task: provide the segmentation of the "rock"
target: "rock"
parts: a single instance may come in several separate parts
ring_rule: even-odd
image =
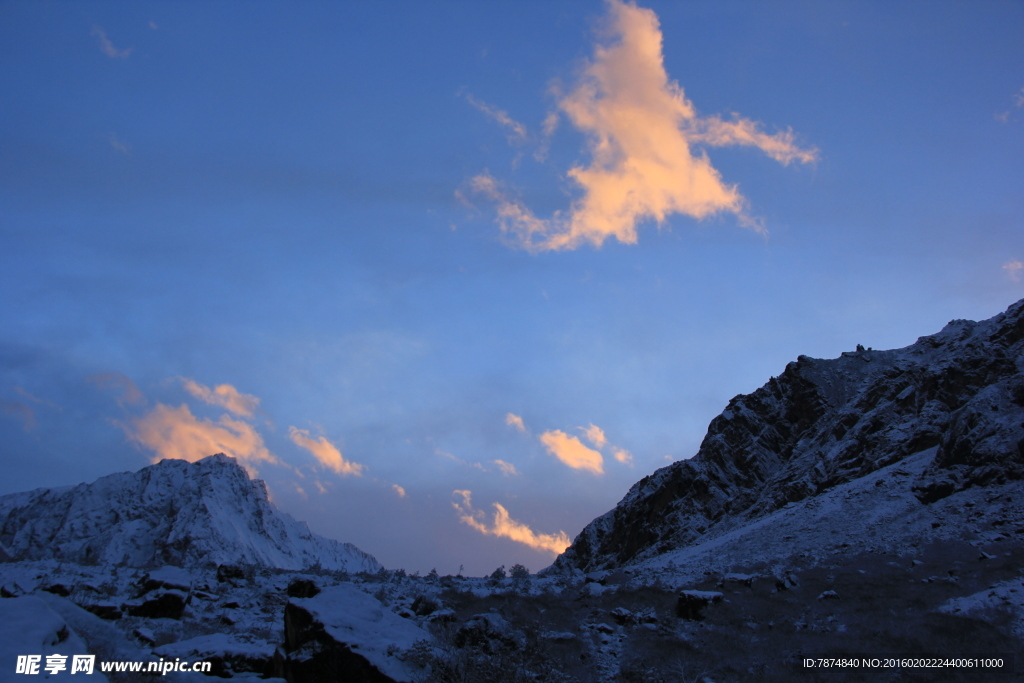
[[[240,566],[228,564],[222,564],[217,566],[217,582],[233,582],[246,580],[246,571]]]
[[[826,600],[838,600],[839,596],[837,592],[833,590],[827,590],[818,595],[817,600],[821,601]]]
[[[568,642],[575,641],[577,638],[576,634],[571,632],[566,631],[564,632],[546,632],[540,635],[542,639],[554,642]]]
[[[56,583],[41,588],[41,590],[63,597],[67,597],[71,595],[71,589],[62,584]]]
[[[117,620],[122,618],[123,614],[119,606],[111,603],[94,603],[92,604],[79,605],[84,609],[93,614],[103,619],[110,620]]]
[[[133,630],[133,635],[141,642],[146,645],[151,646],[155,645],[156,639],[151,629],[144,627],[139,627]]]
[[[638,619],[631,611],[623,607],[618,607],[611,610],[610,614],[617,624],[625,626],[637,623]]]
[[[186,570],[175,566],[168,565],[147,573],[140,581],[143,593],[163,588],[180,590],[187,593],[191,590],[192,582],[192,575]]]
[[[740,584],[748,588],[752,587],[753,582],[757,577],[753,575],[737,573],[726,573],[719,585],[724,586],[731,584]]]
[[[440,609],[432,613],[428,617],[428,621],[431,623],[454,623],[457,619],[457,615],[453,610],[445,608],[446,609]]]
[[[297,579],[292,580],[289,584],[286,592],[289,597],[296,598],[310,598],[314,597],[320,593],[321,589],[317,586],[315,582],[309,579]]]
[[[142,597],[125,603],[121,608],[132,616],[150,618],[164,618],[180,620],[183,614],[188,601],[188,595],[182,591],[175,589],[159,589],[146,594]]]
[[[454,640],[456,647],[470,647],[479,648],[489,652],[502,648],[518,649],[524,647],[526,643],[525,635],[521,632],[513,629],[509,623],[497,613],[490,612],[476,615],[467,620],[457,631]]]
[[[692,590],[685,590],[680,593],[676,608],[677,616],[682,619],[700,621],[705,618],[705,610],[709,604],[717,603],[723,600],[724,595],[719,592]]]
[[[248,672],[264,675],[273,674],[273,660],[276,646],[265,641],[245,635],[211,634],[163,645],[154,649],[154,654],[166,659],[180,659],[190,661],[208,661],[212,663],[211,674],[222,678]]]
[[[426,616],[439,609],[439,604],[434,600],[423,595],[419,595],[415,599],[411,607],[412,611],[418,616]]]
[[[414,665],[401,659],[400,655],[421,640],[433,641],[433,637],[410,621],[390,611],[380,601],[350,585],[344,584],[325,589],[312,598],[292,598],[285,607],[285,644],[280,667],[292,683],[318,683],[322,681],[354,681],[374,683],[411,683],[422,677],[423,672]]]

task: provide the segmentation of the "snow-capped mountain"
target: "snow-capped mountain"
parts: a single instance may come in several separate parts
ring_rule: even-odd
[[[551,571],[598,570],[640,564],[735,533],[791,504],[820,496],[919,453],[929,456],[900,475],[915,477],[904,488],[913,505],[926,507],[963,490],[1024,479],[1024,299],[1001,314],[982,322],[954,319],[939,334],[923,337],[906,348],[884,351],[859,348],[828,361],[801,356],[752,394],[736,396],[712,422],[696,456],[661,469],[638,482],[614,509],[590,523],[552,567]]]
[[[232,459],[220,453],[193,463],[180,460],[165,460],[136,472],[111,474],[88,484],[23,492],[0,497],[0,541],[15,558],[26,560],[53,558],[86,564],[121,565],[142,567],[169,564],[184,566],[239,563],[286,569],[300,569],[317,565],[324,569],[375,572],[381,568],[375,558],[348,543],[341,543],[312,533],[304,522],[298,522],[272,505],[262,480],[250,480],[245,470]]]

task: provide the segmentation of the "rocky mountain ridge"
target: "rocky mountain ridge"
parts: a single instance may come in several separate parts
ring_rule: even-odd
[[[934,447],[935,456],[912,484],[919,505],[928,505],[967,488],[1024,479],[1024,301],[1019,301],[1003,313],[983,322],[953,320],[941,331],[902,349],[879,351],[859,348],[829,361],[802,356],[752,394],[736,396],[712,422],[696,456],[661,469],[639,481],[614,509],[587,525],[550,571],[591,571],[625,567],[727,534],[790,504],[811,498]]]
[[[180,460],[165,460],[137,471],[113,474],[87,484],[17,493],[0,497],[0,542],[14,558],[21,560],[57,559],[84,564],[133,566],[245,564],[284,569],[301,569],[313,566],[334,570],[377,572],[381,567],[375,558],[352,545],[313,534],[307,526],[275,508],[269,501],[265,483],[251,479],[234,459],[219,453],[193,463]]]

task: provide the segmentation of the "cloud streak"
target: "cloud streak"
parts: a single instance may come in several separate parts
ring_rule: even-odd
[[[510,426],[522,433],[526,431],[526,427],[523,418],[510,412],[507,414],[505,419],[506,425]]]
[[[452,493],[459,499],[452,504],[459,514],[460,520],[483,534],[506,538],[525,545],[534,549],[556,555],[561,554],[570,544],[570,538],[562,531],[552,534],[537,533],[527,525],[512,519],[506,508],[497,502],[493,504],[495,510],[492,520],[488,521],[486,512],[472,508],[471,490],[457,490]]]
[[[255,396],[241,393],[234,387],[228,384],[219,385],[212,389],[187,378],[180,378],[186,391],[194,397],[206,403],[227,409],[236,415],[246,417],[252,417],[261,400]]]
[[[343,476],[361,476],[365,468],[364,465],[346,460],[342,455],[339,449],[322,436],[315,439],[311,437],[308,430],[304,430],[291,426],[289,430],[289,438],[297,445],[310,451],[322,465]]]
[[[141,405],[146,403],[146,398],[131,378],[119,372],[109,372],[88,377],[86,381],[90,382],[100,389],[116,389],[120,394],[116,400],[121,407],[127,405]]]
[[[577,437],[569,435],[559,430],[553,430],[542,433],[539,438],[550,453],[564,464],[574,469],[581,469],[597,474],[603,474],[603,457],[600,453],[585,446]]]
[[[476,99],[472,95],[466,94],[466,99],[469,104],[483,113],[506,129],[509,142],[515,144],[520,144],[526,140],[527,136],[527,131],[525,126],[511,118],[505,111]]]
[[[791,131],[768,134],[756,122],[734,115],[731,121],[715,117],[701,118],[676,81],[670,81],[663,63],[662,36],[655,12],[616,0],[608,0],[609,17],[606,39],[595,46],[593,57],[570,92],[559,95],[558,107],[571,124],[586,135],[590,165],[572,167],[567,174],[581,193],[567,213],[556,212],[550,219],[539,218],[486,172],[471,179],[468,187],[495,203],[499,228],[516,245],[534,252],[574,249],[587,243],[599,248],[609,237],[630,245],[637,242],[637,224],[651,219],[661,225],[669,215],[680,214],[700,220],[722,212],[735,214],[742,225],[764,232],[758,221],[747,213],[747,203],[736,186],[725,183],[704,151],[694,146],[753,146],[784,165],[796,161],[807,163],[817,160],[817,150],[799,148]]]
[[[116,59],[125,59],[132,54],[133,48],[127,48],[123,50],[117,49],[108,37],[104,29],[97,25],[94,25],[90,34],[97,37],[101,51],[107,56]]]
[[[1024,263],[1020,262],[1019,260],[1013,259],[1004,264],[1002,267],[1013,282],[1019,282],[1021,279],[1021,272],[1024,271]]]

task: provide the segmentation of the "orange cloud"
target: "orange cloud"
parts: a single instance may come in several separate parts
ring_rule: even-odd
[[[154,409],[142,417],[133,420],[125,429],[131,439],[154,452],[153,463],[163,459],[180,459],[192,462],[217,453],[223,453],[239,460],[251,473],[255,473],[254,464],[259,462],[280,463],[267,449],[259,433],[248,423],[223,415],[218,422],[196,418],[184,404],[176,408],[158,403]]]
[[[527,136],[527,132],[524,125],[512,119],[506,112],[486,103],[480,101],[476,99],[471,95],[467,94],[466,99],[468,103],[498,123],[509,131],[508,139],[510,143],[520,143],[526,140]]]
[[[497,466],[504,476],[519,476],[520,474],[514,465],[505,461],[497,459],[492,462]]]
[[[596,448],[603,448],[607,443],[607,439],[602,429],[592,423],[588,428],[580,428],[589,442]]]
[[[1010,278],[1015,282],[1019,282],[1021,271],[1024,270],[1024,263],[1022,263],[1018,260],[1014,259],[1001,266],[1007,273]]]
[[[90,35],[97,36],[101,51],[110,58],[119,58],[123,59],[129,56],[134,48],[129,48],[122,50],[118,50],[113,44],[107,36],[105,31],[99,25],[94,25]]]
[[[571,468],[588,470],[596,474],[603,474],[603,459],[600,453],[583,445],[577,437],[570,436],[559,430],[552,430],[539,435],[540,440],[552,455]]]
[[[406,497],[406,493],[405,489],[401,486],[393,483],[392,488],[399,497],[402,498]]]
[[[311,438],[308,430],[301,430],[291,425],[289,432],[289,438],[297,445],[310,451],[321,464],[339,474],[345,476],[351,475],[361,476],[366,466],[345,460],[338,448],[328,441],[325,437],[321,436],[316,439]]]
[[[241,393],[235,388],[228,384],[219,385],[212,389],[187,378],[180,378],[187,392],[196,398],[212,405],[222,407],[239,416],[252,417],[261,400],[255,396]]]
[[[511,518],[507,510],[500,503],[494,503],[495,512],[492,520],[489,524],[485,512],[473,509],[470,490],[455,490],[452,495],[460,497],[461,502],[452,502],[453,507],[458,511],[460,520],[483,534],[507,538],[535,549],[557,555],[562,553],[571,543],[569,537],[562,531],[552,534],[537,533],[528,526]]]
[[[510,412],[506,416],[505,420],[507,425],[513,427],[520,432],[526,432],[526,427],[522,418],[521,417]]]
[[[101,389],[112,388],[119,390],[120,396],[116,402],[123,407],[125,404],[134,405],[140,405],[145,403],[146,399],[135,383],[127,376],[118,372],[110,372],[88,377],[87,381]]]
[[[20,419],[25,432],[32,431],[36,426],[35,412],[31,407],[21,402],[15,401],[0,400],[0,412]]]
[[[632,465],[633,461],[633,457],[627,450],[619,448],[613,448],[613,455],[617,461],[623,464]]]
[[[498,226],[519,246],[532,251],[574,249],[587,243],[599,246],[610,236],[630,245],[637,242],[637,222],[654,219],[658,224],[677,212],[699,220],[723,211],[735,214],[742,225],[764,231],[746,212],[746,202],[735,185],[726,184],[703,151],[693,151],[693,144],[754,146],[785,165],[795,160],[807,163],[816,159],[818,151],[798,148],[791,130],[773,135],[762,132],[758,123],[736,116],[731,122],[715,117],[701,119],[677,82],[670,81],[664,67],[660,25],[655,12],[616,0],[609,0],[609,40],[595,46],[594,55],[573,89],[559,98],[558,105],[568,120],[587,136],[591,165],[572,167],[567,174],[583,192],[566,215],[558,212],[550,219],[539,219],[521,202],[510,197],[486,171],[469,181],[470,188],[496,203]]]

